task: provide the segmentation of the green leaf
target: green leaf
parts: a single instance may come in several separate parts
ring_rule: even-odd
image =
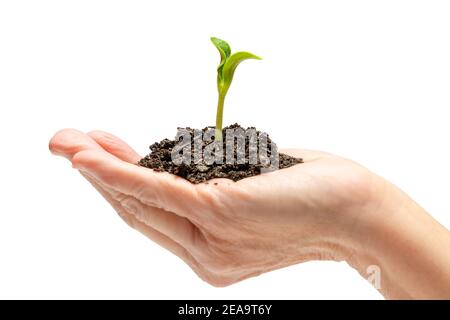
[[[261,60],[261,58],[251,53],[247,52],[237,52],[232,55],[227,59],[226,60],[223,66],[223,70],[222,72],[225,92],[227,91],[232,81],[234,74],[235,71],[238,65],[243,61],[249,59],[254,59]]]
[[[216,118],[216,132],[215,136],[218,141],[222,141],[222,131],[223,113],[225,97],[230,86],[237,66],[243,61],[249,59],[254,59],[261,60],[261,58],[248,52],[238,52],[231,55],[231,50],[229,44],[223,40],[211,36],[211,40],[218,50],[221,56],[221,60],[217,70],[217,86],[219,95]]]
[[[226,60],[231,54],[231,49],[228,43],[225,41],[221,39],[214,37],[210,37],[211,41],[219,51],[221,58],[220,64],[219,65],[217,69],[219,78],[223,77],[222,76],[222,68]]]
[[[228,43],[225,41],[221,39],[215,37],[211,37],[211,40],[212,42],[216,47],[219,51],[221,55],[221,60],[223,61],[231,55],[231,49]]]

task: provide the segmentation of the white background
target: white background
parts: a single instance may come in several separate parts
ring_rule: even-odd
[[[358,298],[383,298],[366,281],[344,263],[310,262],[269,273],[226,288],[214,288],[201,281],[181,261],[126,226],[107,204],[64,159],[50,156],[47,142],[58,129],[72,127],[85,131],[100,129],[112,132],[127,141],[143,155],[151,142],[174,136],[177,126],[203,127],[214,124],[216,100],[215,70],[220,57],[208,38],[213,35],[226,39],[234,50],[246,50],[262,56],[265,60],[244,62],[238,69],[226,103],[225,124],[238,122],[268,131],[280,147],[299,147],[323,150],[352,158],[399,185],[446,227],[450,227],[449,183],[450,179],[449,122],[450,96],[450,3],[445,1],[190,1],[0,1],[0,198],[0,298]]]

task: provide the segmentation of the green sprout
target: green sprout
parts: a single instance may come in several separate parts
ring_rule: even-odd
[[[261,60],[261,58],[248,52],[237,52],[231,55],[231,48],[227,42],[218,38],[211,37],[211,40],[220,53],[221,59],[220,63],[217,69],[218,74],[217,77],[217,86],[219,95],[218,98],[218,102],[216,118],[216,123],[215,140],[222,141],[222,133],[223,111],[225,97],[232,81],[235,70],[239,63],[247,59],[254,59]]]

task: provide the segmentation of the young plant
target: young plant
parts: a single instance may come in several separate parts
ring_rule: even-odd
[[[221,59],[220,63],[217,69],[218,75],[217,74],[218,102],[216,120],[215,140],[218,141],[222,140],[222,133],[223,111],[225,97],[232,81],[235,70],[239,63],[247,59],[254,59],[261,60],[261,58],[248,52],[237,52],[231,55],[231,48],[227,42],[218,38],[211,37],[211,40],[220,53]]]

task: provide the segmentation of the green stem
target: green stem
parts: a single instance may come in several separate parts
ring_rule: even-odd
[[[222,140],[222,130],[223,114],[224,102],[225,98],[225,94],[223,94],[219,93],[218,103],[217,110],[216,119],[216,123],[215,140]]]

